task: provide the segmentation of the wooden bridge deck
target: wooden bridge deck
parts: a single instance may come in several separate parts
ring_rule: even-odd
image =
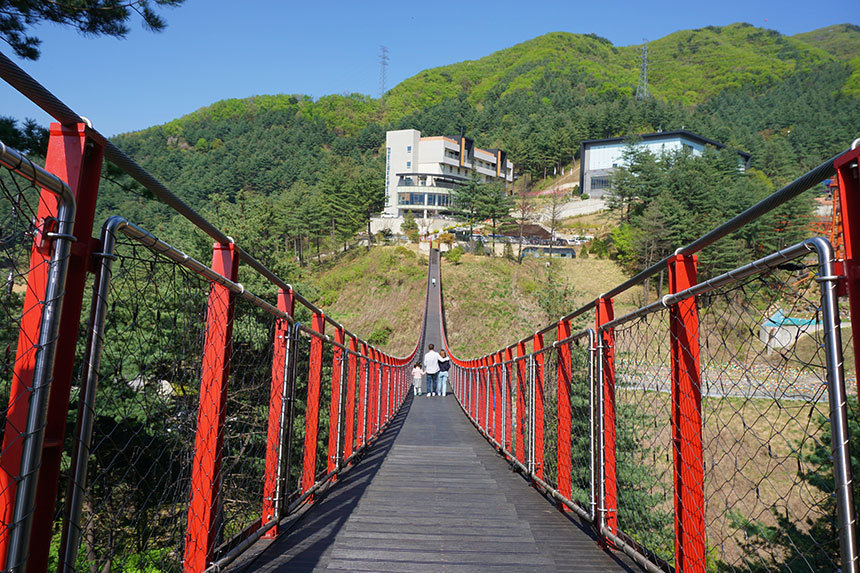
[[[358,464],[285,534],[275,541],[259,541],[234,571],[573,571],[639,570],[622,556],[601,551],[586,527],[560,513],[504,461],[477,432],[459,408],[453,395],[446,398],[410,397],[390,427]]]

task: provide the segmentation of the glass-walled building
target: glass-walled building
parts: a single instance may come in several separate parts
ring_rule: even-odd
[[[412,129],[387,131],[386,140],[385,215],[400,216],[411,210],[416,216],[426,218],[450,212],[451,206],[451,191],[468,180],[476,179],[480,181],[503,181],[507,184],[513,184],[513,164],[507,160],[507,152],[498,149],[486,150],[475,147],[473,141],[466,137],[421,137],[420,131]]]

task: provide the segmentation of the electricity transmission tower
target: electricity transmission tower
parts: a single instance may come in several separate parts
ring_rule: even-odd
[[[389,59],[388,54],[388,49],[385,45],[380,45],[380,49],[379,62],[381,66],[380,77],[380,97],[385,94],[386,88],[386,73]]]
[[[644,43],[642,49],[640,68],[640,73],[635,97],[638,100],[643,100],[649,97],[647,80],[648,64],[648,48],[647,39],[643,39]]]

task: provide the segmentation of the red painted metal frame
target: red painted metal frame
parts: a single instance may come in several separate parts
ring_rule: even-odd
[[[217,537],[217,514],[219,502],[224,424],[232,342],[234,307],[234,296],[228,288],[213,282],[210,286],[210,291],[207,308],[207,326],[202,367],[196,439],[192,469],[191,488],[185,551],[184,568],[185,573],[198,573],[203,571],[211,561]],[[214,244],[211,269],[233,281],[237,279],[239,258],[233,244]]]
[[[67,183],[76,199],[74,231],[77,241],[71,245],[49,400],[29,548],[28,572],[47,572],[63,448],[80,318],[91,249],[91,237],[105,142],[102,137],[83,124],[64,126],[54,122],[50,126],[45,168]],[[9,543],[8,531],[17,492],[15,480],[19,472],[22,451],[19,436],[25,427],[29,402],[27,388],[31,387],[36,346],[40,336],[40,323],[53,240],[44,241],[39,233],[35,238],[31,256],[24,306],[20,327],[0,462],[0,563],[5,564]],[[37,214],[39,229],[46,229],[46,220],[57,215],[58,199],[56,194],[42,189]]]
[[[505,409],[504,430],[505,442],[503,446],[507,451],[511,451],[511,444],[513,443],[512,430],[512,383],[514,367],[512,362],[513,358],[513,349],[510,347],[504,348],[505,374],[506,381],[504,391]]]
[[[699,346],[699,322],[696,299],[690,298],[670,306],[670,332],[672,387],[672,420],[675,496],[675,532],[676,566],[679,571],[704,573],[705,569],[705,515],[701,399],[701,380]],[[669,264],[669,286],[671,294],[677,293],[696,285],[696,256],[677,255]]]
[[[500,351],[494,354],[494,370],[495,374],[494,395],[494,438],[497,444],[501,444],[502,412],[502,403],[503,399],[502,390],[502,367],[503,353]]]
[[[602,348],[602,358],[603,380],[597,382],[602,384],[603,416],[603,460],[602,473],[604,506],[600,508],[603,512],[603,521],[610,532],[617,535],[617,484],[616,461],[615,387],[614,340],[614,329],[608,329],[600,334],[599,344]],[[600,327],[614,319],[614,307],[612,298],[598,298],[596,310],[596,321],[597,331],[601,332]]]
[[[516,457],[522,464],[526,464],[525,449],[525,437],[524,428],[527,418],[525,414],[526,410],[526,382],[528,373],[527,370],[526,347],[525,342],[522,341],[517,344],[517,390],[516,403],[517,407],[516,436]]]
[[[344,441],[345,445],[344,458],[347,459],[352,455],[354,447],[356,422],[355,424],[355,389],[357,370],[357,358],[355,353],[359,352],[358,339],[354,336],[350,336],[349,345],[350,352],[348,356],[348,365],[345,415],[344,419],[345,423]]]
[[[534,423],[534,445],[533,443],[535,465],[534,470],[536,477],[543,479],[544,475],[544,375],[545,356],[544,353],[539,353],[544,347],[544,337],[542,333],[536,333],[533,340],[533,349],[535,362]]]
[[[302,477],[302,493],[306,492],[314,485],[316,477],[316,466],[317,444],[319,421],[319,405],[321,389],[323,348],[324,340],[319,336],[314,335],[311,339],[308,373],[308,386],[306,410],[306,423]],[[325,317],[321,311],[313,314],[312,323],[312,329],[322,335],[325,327]]]
[[[860,160],[860,148],[856,148],[842,155],[834,161],[839,189],[840,210],[842,230],[845,252],[844,271],[846,278],[847,291],[849,298],[851,321],[852,325],[860,325],[860,171],[857,160]],[[856,371],[860,372],[860,332],[854,330],[853,341]],[[857,382],[860,391],[860,377]]]
[[[571,427],[571,352],[569,343],[562,343],[557,345],[557,467],[557,487],[561,495],[570,500],[572,495],[571,476],[571,445],[570,441]],[[571,336],[571,326],[569,320],[559,320],[557,327],[557,341],[565,340]],[[559,503],[557,507],[567,509],[564,504]]]
[[[369,378],[368,347],[366,343],[361,342],[361,357],[360,357],[359,398],[358,412],[359,428],[358,444],[360,448],[367,443],[367,432],[368,416],[367,411]]]
[[[278,512],[275,503],[279,498],[279,489],[284,485],[278,483],[279,471],[288,471],[288,468],[279,468],[279,453],[284,440],[282,423],[285,405],[286,353],[290,326],[287,320],[279,318],[276,323],[274,338],[274,346],[267,435],[264,487],[261,524],[268,523]],[[278,309],[293,317],[295,299],[292,290],[279,289],[277,303]],[[276,524],[263,535],[265,539],[274,539],[278,534],[278,528]],[[282,488],[280,494],[285,493]]]
[[[339,433],[341,414],[341,399],[343,363],[343,350],[337,346],[333,346],[332,371],[328,441],[327,473],[334,471],[338,467],[339,453]],[[342,326],[335,327],[334,341],[342,346],[345,342],[345,332]]]

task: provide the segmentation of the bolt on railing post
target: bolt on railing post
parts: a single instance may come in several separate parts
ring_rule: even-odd
[[[334,336],[334,341],[337,345],[333,346],[332,359],[331,392],[329,410],[328,452],[326,473],[329,473],[340,467],[339,447],[341,428],[341,402],[344,360],[343,351],[341,347],[345,342],[345,332],[343,326],[336,326]],[[336,480],[336,476],[332,478]]]
[[[544,353],[540,352],[544,347],[544,337],[542,333],[536,333],[533,342],[534,362],[534,387],[533,391],[534,401],[534,432],[534,471],[537,478],[543,479],[544,475],[544,373],[545,360]]]
[[[517,345],[517,359],[516,366],[517,370],[516,383],[517,387],[516,406],[516,457],[524,466],[527,462],[527,458],[525,450],[525,430],[524,425],[528,424],[528,418],[527,405],[528,401],[526,396],[528,380],[526,349],[525,342],[519,342]]]
[[[319,424],[319,409],[322,375],[322,365],[324,340],[325,320],[324,314],[320,311],[313,314],[312,323],[312,329],[320,335],[311,335],[310,352],[308,370],[308,389],[307,393],[305,439],[302,472],[302,493],[306,492],[314,486],[316,478],[317,441]]]
[[[669,307],[672,389],[672,420],[674,476],[675,493],[674,497],[675,515],[675,552],[676,566],[680,571],[705,572],[705,516],[701,397],[701,379],[699,345],[699,320],[696,298],[692,296]],[[697,284],[696,255],[677,255],[668,263],[670,293],[675,294]]]
[[[613,328],[603,330],[602,325],[614,319],[614,307],[612,298],[600,297],[597,302],[596,322],[599,354],[597,383],[600,384],[598,413],[600,417],[600,445],[599,450],[601,479],[598,497],[599,527],[601,531],[605,528],[613,535],[617,535],[617,484],[616,461],[615,387],[614,334]],[[613,545],[605,539],[606,545]]]
[[[66,427],[76,348],[90,251],[90,243],[105,140],[83,124],[63,126],[51,123],[45,170],[65,182],[74,197],[59,198],[56,191],[41,189],[36,221],[37,231],[32,249],[9,394],[0,461],[0,566],[16,571],[25,566],[32,572],[47,571]],[[59,233],[53,238],[46,233]]]
[[[355,438],[355,406],[355,395],[356,383],[358,342],[356,336],[350,336],[349,346],[347,379],[346,400],[346,410],[345,417],[346,425],[345,432],[344,459],[348,459],[353,453]]]
[[[207,323],[199,397],[197,429],[192,470],[190,499],[186,537],[184,567],[185,573],[200,573],[207,567],[212,557],[217,537],[217,514],[219,505],[224,421],[226,412],[226,399],[232,346],[233,320],[235,307],[234,296],[227,287],[213,282],[210,289],[206,315]],[[211,269],[232,281],[236,281],[239,260],[233,244],[214,244]]]
[[[285,441],[291,437],[285,434],[287,424],[286,419],[292,413],[292,396],[288,396],[290,373],[288,359],[294,359],[295,352],[288,348],[291,327],[286,319],[278,318],[275,327],[268,421],[263,500],[261,518],[261,525],[281,517],[282,497],[286,493],[283,482]],[[294,299],[292,290],[278,289],[277,308],[292,317],[294,310]],[[275,525],[264,534],[265,539],[274,539],[278,534],[278,525]]]
[[[572,491],[571,478],[571,383],[571,354],[570,343],[565,342],[557,344],[557,424],[557,485],[560,495],[567,499],[571,499]],[[562,319],[557,323],[557,341],[565,340],[571,336],[571,330],[570,321]],[[559,509],[565,508],[564,504],[558,503]]]

